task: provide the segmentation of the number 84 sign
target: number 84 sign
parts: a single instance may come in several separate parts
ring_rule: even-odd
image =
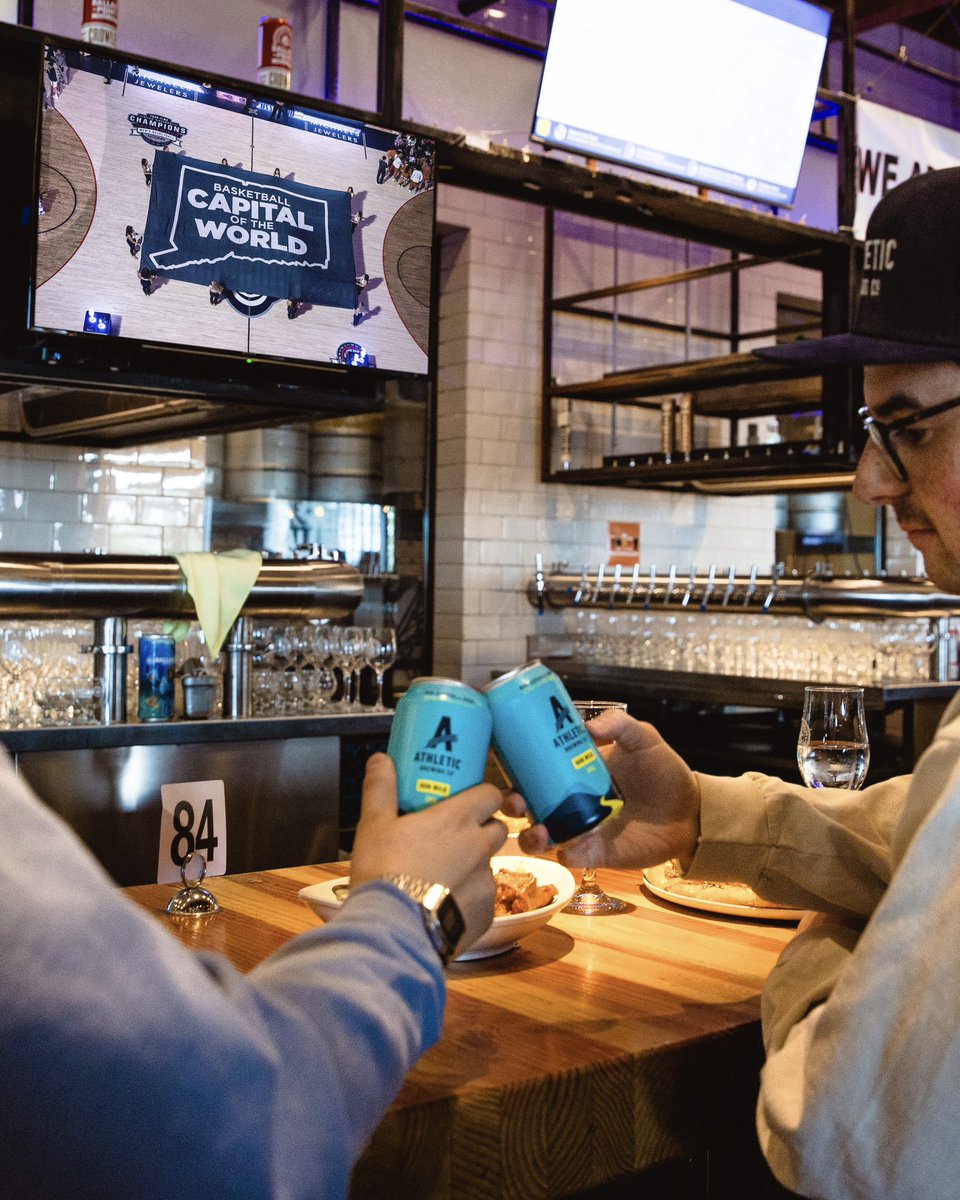
[[[181,879],[180,869],[190,852],[196,852],[206,859],[206,876],[217,876],[226,874],[227,845],[224,784],[221,779],[161,785],[162,803],[157,882],[179,884]],[[194,866],[189,871],[194,875]]]

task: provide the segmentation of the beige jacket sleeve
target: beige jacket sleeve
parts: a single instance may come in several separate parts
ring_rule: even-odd
[[[846,1200],[955,1200],[960,1174],[960,1046],[960,770],[960,725],[953,706],[912,778],[895,780],[852,794],[810,792],[755,775],[729,782],[702,778],[704,801],[703,841],[689,873],[743,878],[767,896],[842,915],[795,938],[770,976],[763,999],[763,1019],[768,1058],[762,1074],[758,1114],[759,1138],[771,1167],[784,1185],[806,1196]]]
[[[866,917],[872,912],[889,883],[891,838],[909,786],[909,777],[899,777],[856,792],[809,789],[756,773],[747,773],[735,779],[698,775],[701,794],[701,839],[688,873],[693,878],[739,880],[752,886],[759,894],[786,906]]]

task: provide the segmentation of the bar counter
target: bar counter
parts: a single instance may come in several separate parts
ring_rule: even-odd
[[[394,713],[359,709],[356,713],[334,711],[327,714],[311,716],[187,719],[153,722],[132,721],[106,724],[18,728],[0,728],[0,742],[13,754],[25,752],[119,748],[139,746],[222,744],[348,735],[388,735]]]
[[[646,893],[639,872],[602,870],[604,888],[631,903],[625,914],[588,917],[562,913],[505,955],[450,966],[444,1037],[416,1066],[356,1166],[350,1200],[543,1200],[561,1196],[604,1197],[663,1195],[663,1185],[686,1200],[741,1194],[754,1200],[790,1195],[775,1183],[759,1155],[752,1121],[760,1067],[759,996],[765,978],[794,929],[790,924],[725,917],[677,907]],[[170,918],[163,911],[175,887],[155,884],[128,888],[127,895],[150,911],[189,947],[222,952],[241,970],[248,970],[291,937],[320,923],[298,896],[298,888],[347,873],[343,862],[225,876],[207,881],[224,910],[213,916]]]

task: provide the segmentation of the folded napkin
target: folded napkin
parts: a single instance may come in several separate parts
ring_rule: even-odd
[[[194,601],[199,622],[203,631],[210,657],[215,658],[219,653],[229,630],[239,614],[258,576],[263,560],[259,551],[236,549],[220,553],[202,552],[185,552],[175,556],[186,579],[188,591]],[[164,629],[176,636],[183,622],[168,622]]]

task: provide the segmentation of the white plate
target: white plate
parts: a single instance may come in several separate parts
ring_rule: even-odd
[[[678,906],[730,916],[744,917],[755,920],[799,921],[804,912],[798,909],[731,903],[724,900],[722,887],[716,887],[716,899],[701,898],[677,893],[667,889],[664,885],[666,881],[665,869],[662,865],[644,869],[644,885],[656,896]]]
[[[529,912],[495,918],[487,931],[468,948],[457,956],[456,961],[461,962],[484,958],[504,953],[514,947],[520,939],[544,925],[570,901],[576,886],[575,878],[564,866],[551,860],[519,855],[515,856],[497,856],[491,859],[491,868],[494,873],[502,869],[531,872],[540,885],[551,884],[557,888],[557,896],[551,904]],[[316,914],[325,920],[330,919],[341,906],[341,902],[334,894],[334,887],[349,883],[349,876],[344,876],[300,889],[299,896]]]

